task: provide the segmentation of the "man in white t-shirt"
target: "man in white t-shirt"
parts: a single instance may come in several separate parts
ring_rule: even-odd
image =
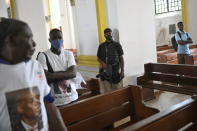
[[[39,54],[38,56],[38,60],[41,64],[43,67],[45,71],[46,77],[51,88],[52,88],[54,97],[55,97],[55,105],[58,106],[68,104],[78,99],[78,94],[76,90],[76,85],[73,81],[72,79],[76,77],[76,64],[73,53],[71,51],[65,50],[62,48],[63,40],[62,32],[58,29],[52,29],[49,34],[49,40],[51,44],[51,48],[44,52]]]
[[[51,90],[47,83],[43,68],[37,61],[31,59],[34,52],[36,44],[33,39],[33,35],[31,30],[29,26],[25,23],[21,21],[12,19],[0,18],[0,114],[0,130],[3,131],[48,131],[49,127],[48,122],[50,126],[50,130],[66,131],[67,130],[61,117],[59,111],[53,103],[54,99],[51,94]]]

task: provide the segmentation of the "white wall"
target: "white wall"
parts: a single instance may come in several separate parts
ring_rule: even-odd
[[[105,1],[106,5],[106,14],[108,27],[112,29],[113,31],[113,38],[114,40],[119,42],[119,35],[118,22],[117,7],[117,0],[107,0]]]
[[[7,18],[8,17],[7,13],[7,9],[6,5],[5,0],[0,0],[0,17],[6,17]]]
[[[174,24],[176,25],[176,29],[178,30],[177,27],[177,23],[180,21],[182,21],[181,12],[182,11],[175,11],[177,12],[165,13],[166,14],[155,15],[155,20],[156,42],[157,46],[169,44],[167,45],[171,45],[171,37],[174,35],[170,35],[169,32],[169,26],[170,24]]]
[[[61,16],[60,11],[60,7],[59,0],[50,0],[50,4],[51,8],[50,7],[51,11],[51,16],[52,24],[52,28],[60,28],[61,25],[60,24],[61,19],[60,14]]]
[[[34,39],[35,40],[37,44],[36,51],[44,51],[49,48],[48,45],[48,37],[47,26],[45,19],[45,15],[46,13],[44,11],[44,1],[40,0],[17,0],[15,4],[16,4],[16,10],[17,18],[24,21],[28,23],[32,30],[33,31]],[[34,59],[37,54],[36,52],[34,55]]]
[[[95,0],[76,0],[76,16],[78,31],[79,49],[79,55],[96,55],[97,49],[99,45],[98,33],[97,22],[96,13],[96,9]]]
[[[61,0],[59,1],[60,7],[60,24],[62,27],[63,36],[64,42],[64,48],[69,49],[76,49],[76,46],[74,30],[73,15],[72,8],[70,4],[70,1]]]
[[[106,6],[107,19],[108,27],[112,28],[110,29],[118,28],[118,22],[117,7],[117,0],[105,0]]]
[[[120,36],[120,41],[123,47],[124,52],[125,64],[125,68],[126,78],[124,83],[127,84],[127,83],[134,84],[136,83],[136,76],[143,73],[144,71],[144,64],[148,62],[156,62],[156,46],[155,33],[154,12],[154,1],[140,0],[119,0],[117,1],[118,15],[118,20]]]
[[[194,43],[196,44],[197,42],[197,25],[196,27],[197,21],[197,16],[196,14],[197,10],[196,5],[197,7],[197,0],[187,0],[187,6],[188,20],[188,31],[192,37]]]

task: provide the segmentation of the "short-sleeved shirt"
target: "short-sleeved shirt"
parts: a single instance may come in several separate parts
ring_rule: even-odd
[[[0,113],[1,111],[0,120],[0,130],[5,131],[21,131],[25,130],[24,124],[28,124],[23,122],[23,124],[21,123],[23,118],[23,116],[29,116],[38,118],[37,120],[36,127],[41,131],[47,131],[48,129],[48,124],[47,115],[44,103],[44,97],[51,93],[50,92],[50,88],[47,83],[43,68],[42,67],[38,62],[34,60],[31,60],[27,62],[22,62],[18,64],[12,65],[7,64],[0,62]]]
[[[119,63],[119,57],[123,55],[123,50],[121,45],[120,44],[120,43],[114,41],[111,43],[110,43],[106,41],[106,42],[103,43],[99,45],[99,47],[97,52],[97,56],[100,60],[104,62],[104,63],[111,64],[111,65]]]
[[[183,40],[188,40],[188,38],[191,38],[189,34],[183,31],[184,32],[181,31],[179,31],[175,34],[175,38],[177,42],[178,43],[178,41]],[[188,44],[182,45],[178,44],[178,45],[177,54],[190,54],[189,45]],[[181,38],[178,33],[178,32],[181,34]]]
[[[50,49],[45,52],[45,53],[47,56],[50,64],[54,72],[63,71],[65,71],[70,67],[76,64],[73,53],[71,51],[65,50],[62,47],[60,55],[58,55],[52,52]],[[76,84],[71,80],[67,80],[64,82],[68,82],[71,86],[71,93],[67,94],[62,93],[58,95],[55,95],[55,100],[54,102],[56,106],[58,106],[62,105],[67,104],[78,99],[78,94],[76,90]],[[42,53],[40,53],[38,57],[38,61],[39,61],[45,70],[49,70],[48,69],[46,61],[46,58],[44,54]],[[53,82],[51,85],[50,83],[50,87],[54,88]]]

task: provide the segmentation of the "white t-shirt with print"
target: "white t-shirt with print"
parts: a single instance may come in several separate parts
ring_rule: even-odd
[[[46,80],[44,72],[42,67],[37,61],[33,60],[29,60],[28,62],[22,62],[18,64],[14,65],[12,65],[4,64],[0,63],[0,113],[0,130],[5,131],[12,131],[13,129],[16,131],[24,130],[24,128],[21,123],[23,117],[22,117],[24,113],[29,116],[35,116],[35,113],[38,118],[39,118],[39,122],[35,123],[39,125],[39,130],[43,131],[47,131],[48,129],[48,123],[46,111],[44,103],[44,96],[47,96],[50,92],[50,88],[47,83]]]
[[[61,52],[61,54],[59,55],[54,54],[50,49],[45,52],[45,53],[47,56],[50,64],[54,72],[63,71],[65,71],[70,67],[76,64],[73,53],[71,51],[65,50],[62,47]],[[76,84],[70,79],[71,80],[66,80],[67,84],[70,84],[71,86],[71,93],[69,93],[55,94],[55,99],[54,103],[57,107],[58,106],[62,105],[67,104],[78,99],[78,94],[76,90]],[[38,57],[38,60],[41,64],[45,70],[49,70],[48,69],[45,56],[43,53],[40,53]],[[52,84],[49,86],[53,87],[53,84]]]

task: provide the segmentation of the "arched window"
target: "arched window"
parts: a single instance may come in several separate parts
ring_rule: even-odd
[[[155,6],[155,14],[160,14],[170,12],[177,11],[181,10],[181,0],[154,0]]]

